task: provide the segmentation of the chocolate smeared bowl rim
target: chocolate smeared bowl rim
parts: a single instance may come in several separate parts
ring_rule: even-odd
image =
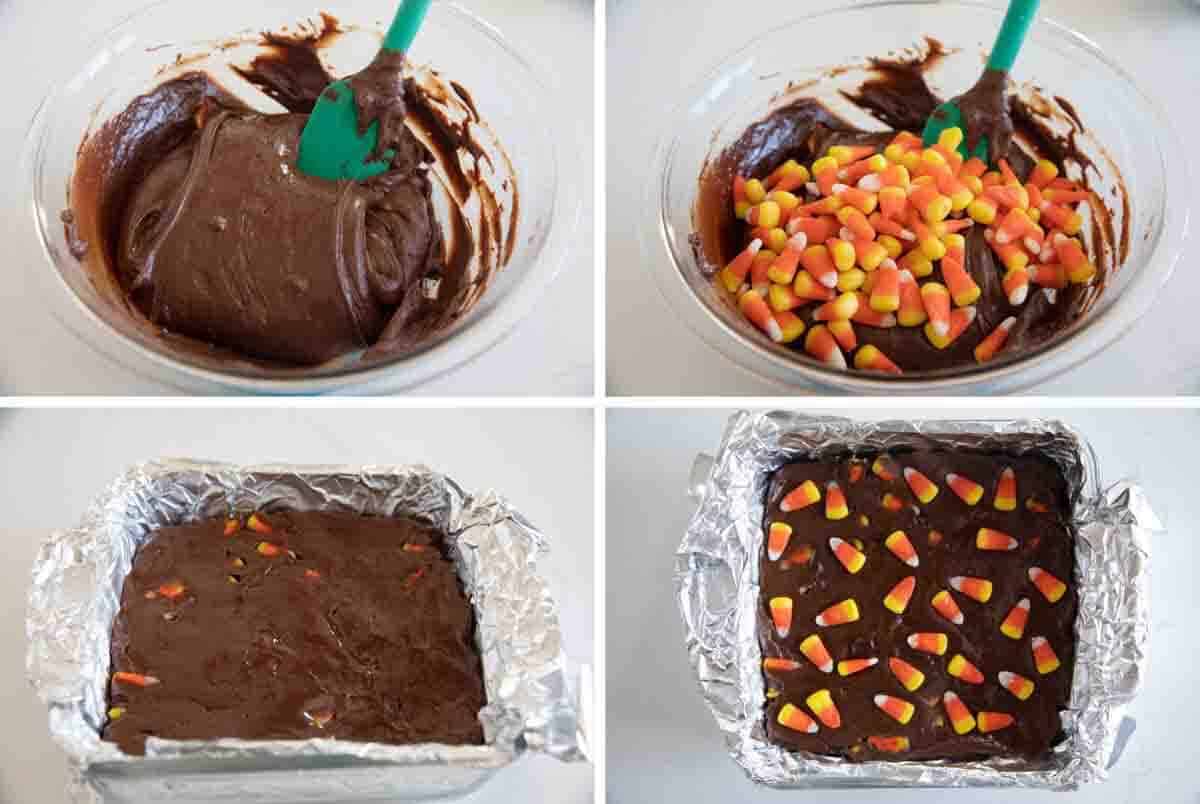
[[[1158,229],[1140,237],[1150,241],[1146,264],[1124,268],[1126,273],[1137,270],[1137,278],[1113,296],[1115,301],[1076,320],[1059,335],[1020,355],[1000,355],[985,365],[910,375],[888,376],[832,369],[795,355],[790,349],[766,342],[756,331],[744,330],[735,309],[726,310],[704,294],[716,294],[688,239],[671,220],[670,197],[677,172],[694,186],[704,166],[682,165],[677,161],[681,146],[677,132],[688,129],[692,107],[713,95],[713,87],[731,80],[731,74],[745,75],[757,80],[787,78],[755,69],[755,57],[764,50],[763,40],[839,14],[917,6],[959,7],[960,11],[1004,13],[996,4],[979,0],[878,0],[866,3],[841,3],[764,31],[728,55],[682,91],[655,146],[649,177],[643,188],[643,206],[656,212],[638,231],[642,253],[670,307],[709,345],[736,364],[788,391],[798,383],[861,393],[942,393],[975,389],[992,393],[1019,390],[1074,368],[1125,333],[1148,311],[1161,287],[1167,283],[1181,254],[1188,227],[1188,169],[1179,138],[1159,104],[1089,38],[1053,20],[1039,18],[1033,29],[1031,45],[1044,38],[1055,53],[1070,50],[1098,63],[1125,85],[1162,141],[1155,167],[1161,172],[1164,191],[1162,208],[1147,218]],[[714,158],[729,115],[724,115],[710,136],[706,159]],[[846,64],[830,68],[810,67],[808,73],[845,71]],[[897,34],[900,47],[913,44],[907,31]],[[759,120],[778,106],[762,107]],[[939,31],[919,32],[937,36]]]

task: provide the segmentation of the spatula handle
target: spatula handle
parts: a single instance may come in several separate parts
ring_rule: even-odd
[[[383,43],[383,50],[406,53],[411,46],[431,4],[431,0],[402,0],[392,24],[389,29]]]
[[[1011,0],[1005,17],[990,55],[987,68],[1007,72],[1011,70],[1040,4],[1040,0]]]

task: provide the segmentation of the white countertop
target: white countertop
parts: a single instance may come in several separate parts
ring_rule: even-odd
[[[425,463],[472,491],[494,488],[507,497],[552,539],[552,549],[540,564],[559,603],[566,652],[573,661],[592,664],[593,558],[593,435],[591,411],[221,410],[124,410],[0,410],[0,509],[8,512],[0,528],[0,679],[0,709],[4,714],[4,737],[0,738],[0,804],[66,804],[67,769],[64,752],[49,738],[46,709],[26,682],[24,621],[31,565],[39,542],[52,530],[77,525],[87,505],[118,475],[134,463],[158,457],[187,457],[244,463],[281,462],[367,464]],[[465,800],[474,803],[549,800],[571,804],[591,804],[592,766],[585,764],[566,765],[542,756],[526,756]]]
[[[674,556],[695,506],[686,496],[690,465],[698,452],[716,453],[729,412],[698,410],[619,410],[610,411],[608,423],[607,577],[620,594],[609,594],[606,606],[608,735],[607,788],[611,804],[723,804],[727,802],[786,802],[921,804],[932,800],[967,804],[1147,802],[1198,804],[1200,794],[1196,773],[1195,723],[1200,723],[1200,696],[1196,696],[1196,668],[1200,666],[1200,632],[1196,627],[1200,598],[1196,576],[1200,555],[1194,523],[1200,520],[1194,465],[1200,442],[1200,411],[1072,411],[1068,410],[974,411],[937,410],[938,418],[1056,417],[1079,429],[1096,451],[1104,484],[1129,476],[1141,482],[1168,532],[1153,538],[1150,550],[1152,623],[1149,670],[1129,712],[1137,727],[1108,780],[1069,794],[1005,790],[781,792],[754,786],[726,752],[720,731],[701,697],[684,646],[672,572]],[[887,419],[896,413],[884,410],[855,418]],[[827,412],[844,415],[836,406]]]
[[[552,4],[533,0],[464,0],[462,4],[500,29],[546,73],[552,72],[567,91],[561,94],[563,120],[578,122],[578,154],[588,155],[566,164],[565,169],[576,171],[584,208],[571,251],[532,315],[491,350],[460,368],[410,391],[408,395],[510,395],[591,396],[593,385],[593,252],[592,187],[593,9],[590,0],[560,0]],[[36,239],[16,166],[22,152],[27,124],[49,87],[41,71],[62,72],[51,59],[71,59],[72,48],[88,41],[149,0],[110,0],[93,4],[67,0],[5,0],[0,3],[0,73],[21,77],[6,86],[5,123],[0,126],[0,151],[8,179],[0,185],[0,232],[5,236],[5,266],[49,265]],[[11,281],[0,284],[0,336],[5,344],[0,362],[0,393],[14,395],[111,395],[213,393],[213,389],[168,386],[124,367],[83,342],[35,303],[33,289]]]
[[[665,103],[758,30],[782,23],[790,14],[785,10],[774,16],[753,13],[742,3],[706,3],[701,14],[690,0],[611,0],[608,6],[607,350],[609,394],[621,396],[765,396],[812,393],[812,389],[790,388],[749,374],[706,344],[673,314],[641,258],[636,235],[639,224],[655,211],[643,208],[641,194]],[[1041,13],[1080,31],[1117,55],[1128,72],[1163,101],[1179,132],[1200,130],[1200,69],[1196,69],[1200,27],[1200,7],[1189,0],[1044,0]],[[1173,277],[1150,312],[1108,350],[1074,370],[1029,391],[1041,395],[1176,395],[1200,392],[1200,329],[1194,325],[1193,307],[1200,296],[1200,276],[1187,257],[1198,241],[1193,233]],[[1200,226],[1200,190],[1192,189],[1192,233]],[[797,17],[806,4],[793,4]],[[1200,165],[1193,157],[1193,176]]]

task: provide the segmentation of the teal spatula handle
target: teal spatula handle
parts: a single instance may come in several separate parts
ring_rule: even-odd
[[[384,50],[405,53],[409,50],[431,4],[431,0],[402,0],[392,23],[384,39],[382,47]]]
[[[1040,4],[1040,0],[1012,0],[1010,4],[996,39],[987,64],[988,69],[1009,72],[1015,61]]]

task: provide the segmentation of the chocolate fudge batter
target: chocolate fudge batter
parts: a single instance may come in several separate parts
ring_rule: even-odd
[[[1061,737],[1060,710],[1068,708],[1074,664],[1077,594],[1073,584],[1074,554],[1066,479],[1048,459],[932,447],[889,454],[896,466],[916,468],[940,488],[930,504],[920,504],[901,474],[886,481],[871,470],[877,453],[789,464],[776,472],[769,486],[765,529],[773,522],[787,522],[794,530],[781,560],[771,561],[765,551],[760,560],[761,594],[758,634],[763,656],[798,660],[798,670],[763,672],[769,693],[764,720],[768,740],[787,748],[859,759],[971,759],[997,755],[1044,756]],[[806,711],[805,697],[819,689],[829,689],[843,724],[806,735],[778,724],[778,711],[787,703]],[[953,690],[976,718],[981,710],[1014,715],[1015,724],[984,735],[977,729],[959,737],[952,729],[943,706],[943,692]],[[822,672],[798,649],[802,639],[818,633],[835,662],[849,658],[877,658],[879,664],[850,676]],[[830,550],[830,537],[862,541],[866,563],[858,573],[850,574]],[[848,598],[856,600],[861,620],[819,628],[813,619],[824,609]],[[779,506],[784,496],[808,479],[822,491],[822,501],[786,514]],[[1027,571],[1036,565],[1067,584],[1067,593],[1052,605],[1031,582]],[[998,480],[1004,467],[1015,470],[1017,494],[1015,511],[999,511],[992,505]],[[791,596],[794,606],[791,631],[785,639],[777,637],[769,607],[771,597]],[[999,626],[1020,598],[1028,598],[1032,605],[1022,639],[1010,639]],[[917,631],[948,634],[948,648],[942,657],[911,649],[906,638]],[[955,575],[987,579],[994,585],[986,604],[950,589]],[[1012,552],[978,550],[975,539],[980,528],[997,529],[1019,540]],[[1030,639],[1045,636],[1062,665],[1047,676],[1037,673]],[[874,704],[876,694],[895,696],[915,705],[915,715],[903,726]],[[882,602],[896,584],[909,575],[916,576],[915,590],[903,614],[894,614]],[[925,674],[925,681],[914,693],[904,688],[889,668],[888,658],[899,657]],[[825,517],[826,483],[836,479],[845,495],[850,515],[836,522]],[[897,529],[906,532],[920,564],[913,569],[890,552],[883,541]],[[947,473],[966,476],[983,487],[982,500],[970,507],[948,486]],[[1022,702],[997,682],[1000,671],[1014,672],[1036,683],[1032,696]],[[959,626],[937,613],[929,601],[942,589],[950,590],[965,619]],[[975,685],[951,676],[946,668],[951,658],[960,653],[982,673],[985,682]],[[908,737],[910,749],[896,754],[878,751],[867,742],[869,737]],[[880,503],[886,492],[904,501],[902,510],[891,512]],[[852,461],[857,461],[862,479],[851,481]]]
[[[693,214],[693,243],[698,262],[707,272],[716,272],[749,243],[749,228],[735,217],[731,190],[734,176],[765,176],[790,158],[808,165],[833,145],[875,145],[881,150],[899,130],[921,133],[927,119],[941,102],[927,85],[924,73],[948,53],[938,41],[929,38],[922,56],[871,59],[870,66],[875,76],[844,97],[880,121],[886,130],[863,131],[838,116],[817,99],[800,96],[750,127],[732,144],[704,166]],[[1051,294],[1035,286],[1022,306],[1012,308],[1001,284],[1005,270],[983,237],[985,227],[977,224],[963,233],[966,239],[965,268],[981,290],[976,319],[960,337],[941,351],[931,344],[920,328],[855,326],[858,344],[873,344],[909,374],[975,365],[974,348],[1009,315],[1018,319],[1009,335],[1003,356],[1026,354],[1064,330],[1086,312],[1105,285],[1108,272],[1116,269],[1109,253],[1116,242],[1110,213],[1100,204],[1090,209],[1097,227],[1088,247],[1100,272],[1091,287],[1074,285]],[[1093,164],[1077,146],[1074,136],[1084,130],[1076,121],[1069,137],[1058,136],[1047,124],[1049,110],[1033,108],[1016,96],[1008,96],[1009,119],[988,113],[988,105],[967,100],[964,111],[974,129],[992,132],[998,140],[993,159],[1006,156],[1018,176],[1025,179],[1038,157],[1084,170]],[[817,304],[794,310],[811,327]],[[789,346],[799,360],[816,362],[803,351],[803,338]],[[1127,236],[1123,234],[1117,263],[1124,260],[1127,250]]]
[[[244,519],[227,529],[225,519],[160,529],[139,549],[122,590],[120,611],[113,626],[111,650],[112,673],[132,673],[155,679],[146,687],[115,674],[109,688],[109,718],[102,735],[130,754],[143,754],[147,736],[177,739],[304,739],[317,737],[389,743],[482,744],[478,713],[485,704],[481,662],[474,640],[474,616],[441,537],[427,527],[407,520],[312,512],[260,514],[272,532],[255,532]]]
[[[468,95],[464,104],[471,112],[466,123],[452,123],[439,114],[427,90],[403,73],[403,56],[381,53],[369,67],[351,78],[361,128],[379,122],[378,154],[392,152],[388,171],[365,182],[334,182],[302,174],[296,167],[299,139],[317,97],[333,79],[317,56],[324,41],[339,33],[336,19],[324,17],[324,29],[309,36],[265,35],[263,54],[238,72],[289,111],[269,115],[248,109],[206,72],[186,72],[143,95],[84,142],[78,159],[66,223],[74,251],[99,275],[110,272],[134,312],[158,330],[270,364],[311,366],[373,348],[403,353],[417,349],[467,311],[488,283],[490,269],[472,277],[468,268],[477,251],[470,227],[477,225],[483,249],[496,248],[499,233],[508,225],[510,242],[496,264],[507,262],[515,235],[516,209],[481,203],[480,221],[468,223],[462,205],[476,191],[488,198],[478,160],[470,173],[458,157],[459,151],[480,155],[470,127],[479,122]],[[432,202],[431,168],[435,162],[445,171],[454,197],[448,224],[455,236],[445,239]]]

